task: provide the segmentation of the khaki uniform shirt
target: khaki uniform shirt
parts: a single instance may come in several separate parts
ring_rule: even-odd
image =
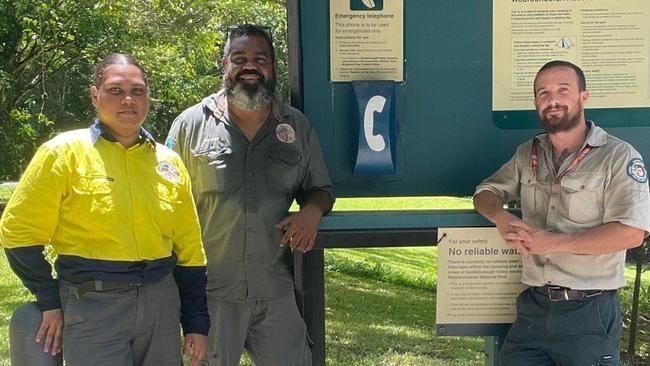
[[[167,140],[167,146],[178,152],[186,165],[192,181],[193,192],[201,224],[208,265],[208,292],[210,298],[239,302],[263,299],[267,300],[289,295],[293,292],[292,260],[290,248],[279,246],[283,231],[273,227],[286,216],[294,198],[301,204],[309,191],[322,190],[331,193],[331,185],[316,134],[302,113],[292,107],[275,102],[271,113],[252,141],[248,141],[236,123],[229,118],[226,99],[222,90],[185,111],[174,121]]]
[[[475,194],[485,190],[493,191],[505,202],[521,200],[523,219],[526,223],[552,232],[567,233],[589,229],[611,222],[616,222],[645,230],[647,234],[650,230],[650,200],[646,173],[641,156],[630,144],[610,135],[589,121],[591,127],[585,144],[594,147],[573,170],[564,175],[558,184],[553,184],[554,180],[576,159],[578,151],[567,157],[558,170],[554,168],[552,147],[547,134],[537,135],[539,165],[536,179],[533,173],[531,162],[532,139],[519,146],[514,156],[496,172],[477,187]],[[624,269],[625,251],[621,251],[599,255],[584,255],[561,252],[544,255],[533,255],[523,256],[522,283],[532,286],[550,284],[569,287],[575,289],[615,289],[625,285]]]

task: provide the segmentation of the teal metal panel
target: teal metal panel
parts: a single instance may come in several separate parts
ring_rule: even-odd
[[[485,324],[436,324],[436,335],[441,336],[499,336],[503,337],[506,335],[512,324],[510,323],[487,323]]]
[[[492,2],[484,0],[451,1],[447,0],[404,0],[405,81],[395,86],[395,106],[400,128],[396,146],[396,172],[392,175],[370,176],[353,175],[356,117],[351,83],[331,83],[329,77],[329,1],[303,1],[301,5],[301,21],[304,86],[304,111],[318,132],[337,197],[432,195],[470,196],[475,186],[510,157],[516,146],[539,132],[531,98],[531,111],[494,113],[492,109]],[[632,109],[587,111],[587,116],[615,135],[632,143],[646,156],[650,156],[650,128],[644,126],[643,120],[650,122],[650,114],[646,108]]]
[[[416,228],[459,227],[470,227],[493,226],[490,222],[485,219],[473,210],[393,210],[389,211],[339,211],[333,212],[323,218],[319,230],[377,229]]]
[[[623,130],[616,133],[628,136],[624,139],[631,141],[635,138],[630,136],[631,130],[626,129],[630,127],[644,127],[646,131],[650,123],[650,108],[632,108],[616,109],[592,108],[586,110],[586,115],[588,119],[596,121],[599,126],[610,129],[621,126]],[[494,123],[499,127],[505,129],[531,129],[537,127],[536,111],[531,110],[529,111],[497,111],[493,113]],[[641,144],[636,147],[644,149],[646,144]]]

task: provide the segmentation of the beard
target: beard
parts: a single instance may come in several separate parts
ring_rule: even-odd
[[[224,76],[223,84],[226,91],[228,102],[238,109],[249,111],[259,110],[267,107],[272,101],[274,96],[275,82],[275,73],[273,73],[271,78],[267,79],[260,73],[254,70],[246,70],[239,73],[232,79],[225,75]],[[247,74],[252,74],[260,77],[259,83],[250,84],[243,81],[240,77]]]
[[[553,107],[549,107],[540,113],[538,113],[538,117],[543,127],[547,133],[551,134],[559,132],[568,131],[572,129],[578,125],[582,119],[582,105],[577,103],[575,112],[571,114],[568,111],[568,107],[563,106],[565,113],[562,115],[555,114],[551,116],[547,116],[547,111]]]

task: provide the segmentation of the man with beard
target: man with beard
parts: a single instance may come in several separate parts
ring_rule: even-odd
[[[208,353],[204,365],[238,365],[244,348],[256,365],[311,365],[311,358],[305,325],[296,305],[292,275],[292,249],[304,252],[312,249],[321,217],[331,209],[333,202],[331,186],[315,132],[301,112],[274,99],[276,64],[271,37],[265,28],[252,25],[230,27],[222,58],[224,68],[223,89],[182,113],[173,123],[166,144],[179,153],[187,167],[193,184],[193,191],[202,228],[208,266],[208,304],[211,321]],[[288,211],[295,198],[301,208],[298,213],[289,215]]]
[[[622,322],[617,289],[627,284],[624,276],[625,250],[639,245],[650,230],[650,200],[645,167],[640,154],[629,144],[610,135],[590,121],[585,120],[583,106],[589,98],[584,75],[580,67],[565,61],[550,61],[539,70],[534,83],[534,101],[539,118],[546,132],[519,146],[514,156],[494,174],[483,181],[476,189],[474,204],[479,213],[495,224],[506,243],[516,247],[522,256],[522,282],[530,287],[522,292],[517,299],[517,317],[506,338],[500,353],[500,365],[620,365],[619,344]],[[521,200],[522,220],[503,209],[503,203]]]

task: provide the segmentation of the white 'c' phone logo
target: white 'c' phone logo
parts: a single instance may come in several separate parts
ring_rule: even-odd
[[[384,107],[386,100],[386,98],[380,95],[375,95],[368,100],[364,114],[364,133],[368,146],[374,151],[379,152],[384,150],[386,145],[383,137],[381,134],[375,135],[373,134],[374,124],[374,112],[381,113]]]

